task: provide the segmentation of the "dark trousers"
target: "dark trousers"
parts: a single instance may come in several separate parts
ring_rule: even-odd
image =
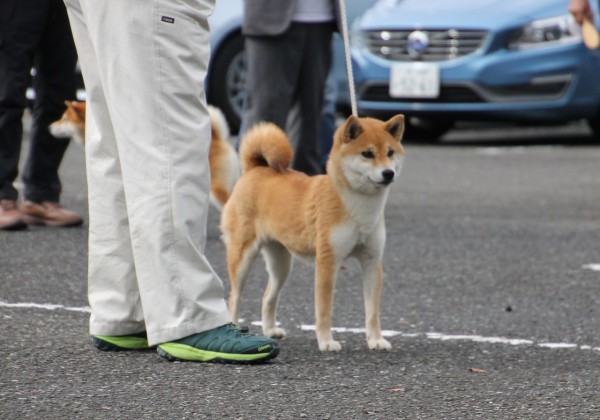
[[[333,23],[314,24],[310,23],[293,23],[283,35],[271,37],[266,36],[246,38],[245,47],[248,72],[246,82],[247,95],[241,130],[245,130],[260,121],[273,122],[283,129],[288,128],[289,135],[295,146],[294,168],[310,175],[321,173],[320,116],[323,103],[325,84],[331,62],[331,42],[334,27]]]
[[[29,142],[29,148],[22,175],[25,199],[37,202],[46,201],[58,201],[61,189],[58,170],[68,144],[68,140],[54,138],[48,131],[49,124],[60,117],[65,109],[64,101],[75,99],[75,68],[77,56],[63,0],[0,0],[0,198],[16,199],[18,194],[12,183],[17,179],[23,131],[22,116],[27,103],[26,91],[31,79],[30,73],[33,65],[36,71],[32,82],[36,94],[32,114],[32,124]]]

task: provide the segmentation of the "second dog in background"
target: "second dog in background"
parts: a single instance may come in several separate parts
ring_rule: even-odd
[[[226,120],[222,112],[217,108],[209,105],[208,109],[211,122],[211,142],[209,152],[209,162],[211,179],[210,194],[210,201],[220,211],[227,201],[235,183],[240,176],[240,164],[236,151],[229,141],[230,133]],[[53,122],[49,127],[51,134],[58,138],[70,138],[83,147],[85,146],[85,128],[86,106],[85,102],[65,101],[67,108],[60,120]]]
[[[86,108],[85,102],[71,101],[64,101],[67,107],[60,120],[55,121],[49,126],[49,130],[52,135],[57,138],[70,138],[83,147],[85,146],[85,130]]]
[[[230,133],[226,120],[220,109],[209,105],[208,107],[211,123],[211,143],[209,153],[209,160],[211,180],[210,193],[210,199],[212,204],[217,208],[221,210],[229,198],[234,186],[241,174],[240,163],[237,153],[232,145],[229,141]]]

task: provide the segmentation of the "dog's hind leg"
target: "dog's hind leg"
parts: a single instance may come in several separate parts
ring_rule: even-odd
[[[263,334],[270,337],[279,338],[283,338],[287,335],[284,329],[276,326],[276,314],[280,291],[284,284],[289,274],[292,264],[292,256],[288,250],[280,244],[276,242],[272,242],[263,246],[262,251],[269,277],[268,285],[263,295],[262,306],[262,326]]]
[[[250,270],[255,259],[258,253],[258,245],[256,239],[243,241],[226,241],[227,245],[227,253],[228,269],[231,286],[229,298],[229,311],[234,323],[238,323],[241,300],[241,295]]]
[[[365,310],[366,322],[366,336],[368,347],[375,350],[387,350],[391,349],[391,345],[387,340],[382,337],[379,314],[381,296],[383,280],[383,273],[381,260],[367,254],[363,254],[358,256],[359,261],[364,275],[363,282],[363,289]]]

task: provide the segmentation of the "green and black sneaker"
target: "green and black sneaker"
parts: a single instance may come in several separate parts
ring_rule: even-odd
[[[99,335],[91,337],[93,345],[101,351],[112,351],[135,350],[140,350],[149,349],[146,331],[136,334],[121,336],[105,336]]]
[[[279,352],[279,345],[277,341],[263,336],[249,334],[247,329],[242,329],[234,324],[230,323],[223,326],[204,332],[196,334],[177,340],[158,345],[158,354],[169,360],[246,364],[261,363],[276,357]]]

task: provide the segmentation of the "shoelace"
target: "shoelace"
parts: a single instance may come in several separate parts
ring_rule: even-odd
[[[253,335],[249,333],[249,328],[246,326],[240,326],[233,323],[231,323],[226,325],[227,329],[234,330],[237,335],[247,337]]]

